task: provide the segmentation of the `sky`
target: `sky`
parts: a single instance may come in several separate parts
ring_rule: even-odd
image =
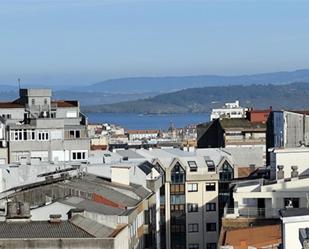
[[[191,75],[211,74],[226,75],[248,74],[279,71],[292,71],[298,69],[309,68],[309,0],[245,0],[241,1],[225,0],[188,0],[184,1],[170,0],[86,0],[0,0],[0,84],[16,84],[17,78],[21,78],[23,82],[34,84],[51,83],[67,85],[74,84],[89,84],[112,78],[144,76]]]

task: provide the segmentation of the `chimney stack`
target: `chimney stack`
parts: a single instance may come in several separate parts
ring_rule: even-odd
[[[277,168],[278,168],[277,175],[277,180],[283,180],[284,178],[284,169],[283,171],[284,166],[282,165],[278,165]]]
[[[61,214],[51,214],[49,217],[49,222],[53,224],[60,223],[61,221]]]
[[[291,178],[293,179],[294,178],[298,178],[298,170],[297,172],[298,166],[291,166],[292,171],[291,172]]]

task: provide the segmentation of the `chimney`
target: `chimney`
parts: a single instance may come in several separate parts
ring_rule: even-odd
[[[61,216],[63,215],[59,214],[51,214],[49,217],[49,222],[53,224],[60,223],[61,221]]]
[[[278,168],[277,175],[277,180],[283,180],[284,178],[284,169],[283,171],[284,166],[282,165],[278,165],[277,168]]]
[[[251,173],[255,170],[255,164],[250,164],[249,166]]]
[[[297,172],[298,166],[291,166],[292,171],[291,172],[291,179],[293,179],[298,178],[298,170]]]

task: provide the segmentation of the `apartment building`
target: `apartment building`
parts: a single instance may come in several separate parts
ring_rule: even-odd
[[[220,119],[216,119],[208,123],[202,123],[197,126],[197,144],[198,148],[209,148],[232,147],[261,147],[266,150],[265,146],[266,140],[266,127],[265,123],[261,122],[251,122],[244,118],[237,118],[233,119],[224,118]]]
[[[136,161],[141,156],[151,162],[155,168],[160,173],[164,183],[160,189],[161,231],[161,248],[205,248],[209,249],[216,248],[219,230],[220,196],[221,186],[219,182],[220,177],[228,179],[233,176],[233,165],[231,162],[230,157],[226,152],[213,150],[209,151],[185,151],[178,149],[143,149],[134,151],[130,156],[126,154],[126,159],[130,160],[134,157]]]
[[[211,121],[220,118],[245,118],[246,116],[246,114],[247,108],[241,107],[238,100],[234,101],[236,102],[227,103],[226,102],[222,108],[217,108],[213,109],[211,113],[210,118]]]
[[[309,181],[308,174],[297,175],[297,170],[292,169],[292,177],[275,181],[270,181],[262,179],[247,181],[243,181],[236,183],[233,189],[230,205],[226,208],[224,217],[230,219],[253,218],[279,219],[279,210],[286,208],[298,209],[299,208],[306,208],[308,205],[308,187]]]
[[[56,101],[52,100],[52,94],[50,89],[20,89],[20,98],[12,102],[0,103],[0,123],[2,123],[2,136],[0,136],[1,144],[8,147],[8,161],[13,162],[30,163],[31,160],[48,161],[80,161],[87,160],[90,147],[90,144],[86,129],[87,119],[80,111],[79,101]],[[5,133],[3,137],[3,125],[5,128]]]

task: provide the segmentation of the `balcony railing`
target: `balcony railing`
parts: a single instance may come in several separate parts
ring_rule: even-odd
[[[224,211],[224,218],[269,218],[278,217],[279,213],[279,209],[275,208],[261,208],[251,207],[231,208],[226,208],[225,206]]]

